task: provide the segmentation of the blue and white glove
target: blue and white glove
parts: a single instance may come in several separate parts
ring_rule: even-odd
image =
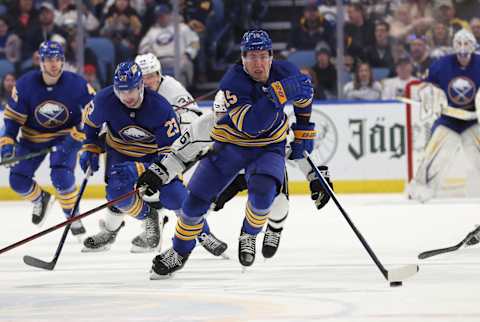
[[[133,187],[135,184],[139,175],[138,170],[140,162],[134,162],[128,161],[122,163],[113,165],[111,169],[110,174],[111,179],[109,179],[109,184],[112,189],[124,189],[125,186],[129,187]]]
[[[1,161],[4,162],[10,159],[15,157],[15,140],[9,137],[5,136],[1,138],[0,139],[1,149],[0,151]],[[17,163],[11,163],[7,165],[4,166],[8,167],[12,167]]]
[[[90,151],[83,151],[80,156],[80,160],[79,161],[81,168],[85,174],[89,166],[91,167],[92,174],[93,173],[99,170],[99,153],[94,152]]]
[[[303,74],[299,74],[285,78],[279,81],[273,82],[268,88],[268,94],[270,98],[275,104],[276,108],[280,108],[284,105],[289,101],[300,99],[310,99],[313,95],[313,88],[312,83],[309,77]]]
[[[291,144],[291,152],[288,159],[293,160],[300,159],[304,158],[303,154],[304,150],[311,154],[314,146],[314,139],[316,138],[315,123],[310,122],[308,123],[293,123],[291,127],[293,131],[295,136],[295,140]]]

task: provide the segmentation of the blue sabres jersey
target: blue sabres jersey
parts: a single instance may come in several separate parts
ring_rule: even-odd
[[[475,97],[480,85],[480,55],[472,54],[470,63],[465,67],[460,66],[455,54],[451,54],[441,58],[430,66],[426,81],[432,83],[442,89],[446,95],[450,106],[472,111],[475,110]],[[476,120],[466,121],[453,118],[448,116],[442,115],[436,123],[444,125],[458,132],[460,132],[477,122]]]
[[[77,131],[81,124],[82,116],[82,110],[94,96],[95,92],[85,79],[75,73],[64,71],[55,85],[46,85],[40,71],[31,71],[17,80],[16,85],[13,89],[11,97],[5,107],[4,115],[5,119],[6,135],[13,139],[17,137],[19,127],[21,131],[21,139],[40,144],[45,143],[47,144],[58,137],[71,133],[77,135],[71,131]]]
[[[88,150],[90,145],[96,146],[101,127],[105,123],[107,132],[105,141],[107,152],[119,153],[131,160],[138,161],[150,161],[161,154],[170,152],[170,146],[179,136],[180,130],[175,113],[167,100],[155,92],[145,88],[143,102],[138,109],[129,109],[116,97],[112,85],[101,90],[87,107],[84,118],[86,138],[85,146]]]
[[[260,147],[285,141],[287,135],[289,124],[287,117],[283,110],[275,108],[274,104],[267,96],[267,91],[266,87],[275,82],[300,73],[297,67],[286,61],[273,61],[267,82],[263,84],[252,79],[244,70],[242,64],[237,64],[231,67],[220,82],[220,90],[224,91],[226,105],[228,114],[215,125],[212,131],[212,138],[217,141],[234,144],[245,147]],[[296,117],[300,115],[306,117],[310,117],[312,98],[293,102]],[[246,118],[250,114],[254,113],[257,117]]]

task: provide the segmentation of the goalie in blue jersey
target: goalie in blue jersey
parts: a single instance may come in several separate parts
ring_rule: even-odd
[[[426,202],[435,196],[447,174],[452,160],[455,156],[459,147],[463,148],[464,153],[476,169],[480,170],[480,128],[478,115],[480,115],[480,56],[474,53],[478,44],[474,36],[470,31],[463,29],[455,34],[453,40],[454,54],[444,56],[430,66],[428,75],[422,84],[419,93],[423,111],[431,111],[438,117],[434,123],[432,130],[432,135],[426,147],[424,157],[412,181],[408,187],[408,193],[411,198],[422,202]]]
[[[221,80],[220,87],[224,94],[227,114],[217,122],[212,131],[211,135],[214,140],[213,151],[201,160],[188,185],[189,194],[183,204],[181,215],[178,219],[172,248],[154,258],[151,274],[151,279],[159,279],[167,277],[177,270],[183,267],[194,247],[196,237],[202,230],[204,223],[204,215],[208,210],[212,201],[236,176],[240,170],[244,169],[248,192],[248,200],[239,239],[239,261],[244,266],[251,266],[255,259],[256,236],[262,229],[270,213],[273,201],[280,191],[285,175],[285,146],[289,124],[284,109],[286,102],[293,102],[296,121],[292,126],[296,139],[292,144],[291,160],[303,158],[303,151],[311,152],[315,136],[314,123],[310,122],[313,88],[309,78],[301,74],[295,66],[285,61],[273,61],[272,41],[264,30],[253,30],[244,34],[241,44],[242,63],[232,66]],[[151,173],[138,180],[138,185],[145,186],[153,194],[156,190],[156,177]]]
[[[94,96],[95,92],[85,79],[74,73],[63,70],[65,59],[63,47],[58,43],[53,41],[46,41],[41,44],[39,50],[41,70],[30,72],[18,79],[6,106],[4,114],[5,131],[0,140],[2,161],[37,152],[46,148],[56,148],[49,154],[50,164],[50,178],[56,192],[56,196],[66,216],[71,216],[78,192],[75,182],[74,170],[76,165],[77,157],[84,135],[80,130],[82,117],[82,110]],[[10,171],[9,179],[11,188],[25,199],[33,202],[32,222],[37,225],[41,225],[45,219],[53,199],[49,192],[43,190],[33,178],[36,171],[47,156],[42,155],[15,163]],[[79,237],[86,232],[80,221],[72,223],[71,228],[72,233]]]

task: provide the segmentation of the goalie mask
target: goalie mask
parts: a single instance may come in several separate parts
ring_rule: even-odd
[[[224,92],[220,89],[215,96],[213,104],[212,111],[214,115],[214,121],[216,125],[220,119],[221,120],[227,113],[227,108],[226,108]]]
[[[454,51],[460,61],[461,60],[466,61],[468,65],[471,55],[475,51],[477,44],[476,40],[473,34],[469,31],[465,29],[461,29],[454,35],[453,42],[453,47]]]
[[[142,78],[142,73],[140,67],[134,62],[122,62],[117,67],[115,71],[113,89],[114,87],[114,92],[117,97],[126,107],[134,109],[139,108],[143,100],[144,92],[144,86]]]

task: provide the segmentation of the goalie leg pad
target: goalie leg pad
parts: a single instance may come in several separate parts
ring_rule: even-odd
[[[480,170],[480,124],[476,124],[469,128],[461,134],[462,142],[462,146],[465,154],[475,169]]]

